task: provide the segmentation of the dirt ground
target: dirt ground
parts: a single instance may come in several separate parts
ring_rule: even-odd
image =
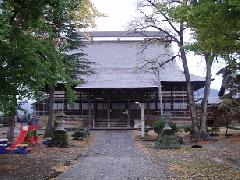
[[[221,129],[221,135],[212,141],[200,142],[198,144],[202,145],[202,148],[196,149],[191,148],[191,143],[184,144],[180,149],[174,150],[163,150],[155,148],[155,141],[157,136],[152,130],[144,141],[139,139],[140,131],[132,131],[132,134],[136,143],[141,151],[157,166],[158,170],[162,173],[169,179],[219,179],[217,180],[226,179],[240,179],[240,130],[229,130],[229,133],[233,135],[227,138],[223,136],[224,129]],[[33,147],[31,152],[26,155],[0,155],[0,180],[25,179],[53,179],[63,172],[70,168],[77,160],[80,157],[85,153],[93,142],[95,138],[99,136],[98,131],[91,131],[91,136],[83,141],[72,141],[72,146],[69,148],[48,148],[44,145],[40,144]],[[187,133],[179,133],[180,136],[188,137]]]
[[[182,145],[180,149],[171,149],[173,150],[165,149],[166,150],[155,148],[155,141],[157,136],[152,130],[148,135],[145,140],[139,140],[139,131],[133,131],[133,135],[136,142],[138,146],[150,159],[167,178],[168,179],[216,179],[220,180],[231,179],[240,179],[240,131],[233,130],[229,130],[229,133],[233,135],[227,138],[223,135],[226,130],[222,129],[219,137],[215,137],[213,141],[209,141],[200,142],[196,143],[202,146],[202,148],[190,148],[194,144],[189,143]],[[185,133],[179,133],[178,135],[186,137],[189,136]]]
[[[88,148],[92,143],[96,134],[96,133],[92,132],[90,137],[83,140],[71,140],[71,148],[58,148],[54,147],[50,148],[42,144],[40,144],[33,146],[31,152],[26,155],[20,155],[0,154],[0,179],[5,178],[6,180],[17,179],[53,179],[63,172],[70,168],[73,163],[82,155],[88,150]]]

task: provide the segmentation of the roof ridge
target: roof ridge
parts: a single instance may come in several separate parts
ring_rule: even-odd
[[[163,32],[155,31],[90,31],[82,32],[84,31],[79,31],[79,33],[78,33],[80,37],[86,37],[84,36],[95,37],[144,37],[142,38],[147,37],[163,37],[164,35],[164,33]]]

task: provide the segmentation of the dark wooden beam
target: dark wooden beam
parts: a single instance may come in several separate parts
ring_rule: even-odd
[[[130,117],[131,119],[130,114],[130,110],[129,99],[128,101],[127,99],[126,104],[127,115],[128,127],[130,127]]]
[[[107,104],[107,115],[108,127],[110,127],[110,113],[111,101],[108,101]]]

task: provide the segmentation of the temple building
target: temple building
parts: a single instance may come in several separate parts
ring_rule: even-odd
[[[55,112],[63,112],[69,116],[76,116],[84,119],[88,121],[88,126],[93,127],[133,127],[140,118],[140,110],[139,103],[144,103],[145,111],[145,120],[150,122],[159,118],[161,105],[164,113],[170,115],[172,120],[178,124],[191,124],[187,97],[185,77],[183,72],[175,60],[170,61],[160,68],[159,75],[162,88],[162,103],[159,102],[158,80],[151,68],[151,64],[146,63],[154,61],[161,63],[168,61],[173,56],[171,44],[167,46],[156,42],[149,44],[149,40],[153,40],[163,36],[161,33],[152,31],[141,33],[132,33],[124,31],[110,31],[106,32],[100,31],[95,32],[88,32],[88,39],[84,41],[86,45],[84,52],[89,60],[95,63],[93,64],[94,74],[85,77],[85,83],[77,85],[75,89],[77,95],[77,99],[73,106],[68,105],[64,89],[56,88],[54,108]],[[34,113],[38,115],[48,115],[48,100],[47,98],[34,104]],[[191,82],[195,91],[203,87],[205,78],[191,74]],[[80,32],[80,36],[84,35]]]

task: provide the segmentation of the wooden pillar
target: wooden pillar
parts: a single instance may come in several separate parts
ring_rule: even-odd
[[[144,103],[140,103],[141,111],[141,137],[144,138],[145,136],[145,127],[144,114]]]
[[[92,122],[91,121],[91,101],[89,99],[88,104],[88,123]]]
[[[110,127],[110,112],[111,114],[110,110],[111,112],[110,106],[111,108],[111,101],[108,101],[107,104],[107,117],[108,127]]]
[[[127,123],[128,121],[127,126],[130,127],[130,110],[129,99],[126,103],[126,107],[127,113],[126,111],[127,115]]]
[[[79,111],[78,115],[83,115],[82,108],[82,99],[80,100],[79,98],[79,106],[78,113]]]
[[[97,118],[97,103],[98,102],[94,101],[94,112],[93,123],[93,127],[95,127],[95,123]]]

